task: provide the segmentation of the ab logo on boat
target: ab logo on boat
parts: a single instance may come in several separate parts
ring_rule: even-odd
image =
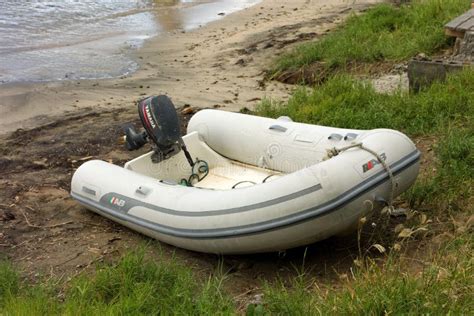
[[[120,199],[115,197],[112,197],[110,201],[110,204],[115,205],[120,207],[124,207],[126,203],[125,200]]]
[[[371,170],[372,169],[377,165],[381,164],[380,163],[378,160],[379,159],[373,159],[362,165],[362,168],[364,173]],[[380,157],[384,162],[386,159],[386,155],[387,154],[383,153],[381,155],[380,153]]]

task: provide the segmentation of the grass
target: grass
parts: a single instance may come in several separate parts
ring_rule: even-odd
[[[426,90],[414,95],[402,92],[391,94],[377,93],[371,85],[363,81],[355,79],[347,75],[338,75],[330,79],[326,83],[311,90],[300,88],[295,92],[287,103],[264,100],[256,109],[257,114],[270,117],[289,116],[295,121],[314,124],[357,129],[391,128],[400,130],[413,136],[442,132],[450,126],[474,124],[474,70],[467,70],[458,75],[451,76],[445,83],[436,83]]]
[[[257,114],[270,117],[289,116],[298,122],[360,129],[391,128],[400,130],[412,137],[431,137],[439,139],[435,146],[435,160],[430,166],[436,171],[426,173],[404,197],[412,207],[426,211],[432,210],[431,218],[441,218],[441,214],[454,216],[460,214],[470,219],[460,223],[458,217],[452,227],[443,226],[444,231],[452,236],[433,256],[410,259],[408,253],[400,254],[394,246],[387,257],[377,261],[370,258],[358,258],[351,270],[340,276],[342,281],[333,289],[308,277],[304,270],[290,283],[265,284],[263,291],[263,303],[247,306],[247,315],[348,315],[417,314],[444,315],[473,314],[474,272],[472,221],[472,190],[474,183],[474,70],[467,70],[451,76],[443,83],[437,83],[415,95],[402,92],[391,94],[377,93],[371,85],[346,75],[337,75],[313,89],[299,88],[287,103],[264,100],[257,109]],[[100,264],[94,274],[82,274],[65,283],[54,280],[44,281],[32,286],[10,263],[0,261],[0,315],[146,315],[150,314],[205,315],[232,315],[238,313],[233,301],[223,290],[224,277],[210,277],[204,282],[195,276],[190,268],[174,260],[152,260],[146,257],[143,249],[127,254],[115,264]],[[279,60],[275,68],[276,72],[298,68],[321,60],[329,68],[343,69],[352,63],[403,60],[420,52],[431,53],[447,44],[442,32],[442,24],[468,7],[469,1],[454,0],[450,1],[426,0],[397,8],[384,4],[371,9],[364,15],[351,17],[345,25],[319,42],[304,45]],[[423,219],[423,225],[428,226],[428,221]]]
[[[407,133],[410,137],[427,136],[435,136],[441,139],[436,149],[437,157],[436,166],[438,171],[427,178],[421,179],[406,196],[412,206],[429,208],[436,202],[442,202],[443,207],[438,207],[439,212],[454,208],[461,202],[469,198],[474,186],[474,69],[469,69],[451,76],[444,83],[438,82],[417,94],[401,92],[393,94],[377,93],[371,85],[346,75],[336,75],[325,83],[310,90],[303,88],[298,89],[286,104],[265,99],[255,110],[258,115],[273,117],[288,116],[298,122],[356,129],[391,128]]]
[[[9,263],[4,261],[0,261],[0,306],[5,303],[6,298],[16,295],[18,293],[19,285],[19,275],[12,267]]]
[[[449,76],[446,82],[438,82],[416,94],[399,91],[393,94],[377,93],[371,85],[347,75],[338,74],[357,64],[405,60],[421,52],[431,54],[446,46],[448,40],[443,33],[443,24],[467,9],[471,1],[456,1],[424,0],[397,8],[386,4],[378,5],[363,15],[350,17],[337,31],[316,42],[301,45],[277,60],[272,71],[275,77],[286,71],[294,71],[318,62],[336,74],[321,84],[310,89],[306,87],[298,88],[287,103],[265,100],[255,109],[258,115],[273,117],[290,116],[294,121],[323,125],[359,129],[390,128],[400,130],[411,137],[437,139],[434,147],[435,157],[428,170],[403,197],[412,207],[425,212],[437,221],[436,226],[441,232],[451,236],[448,243],[431,258],[418,257],[412,261],[405,255],[398,255],[394,246],[388,257],[380,262],[360,257],[349,275],[342,275],[343,285],[336,290],[319,286],[314,279],[309,279],[303,273],[289,284],[265,285],[263,304],[249,306],[247,315],[392,315],[447,315],[473,314],[474,272],[472,221],[473,217],[472,195],[474,184],[474,69],[468,69],[460,73]],[[452,219],[454,229],[447,224]],[[424,229],[430,227],[424,219]],[[462,218],[460,225],[454,218]]]
[[[234,306],[231,300],[221,292],[222,278],[210,278],[202,284],[198,282],[190,269],[175,261],[154,261],[145,258],[144,250],[128,253],[116,265],[106,265],[98,266],[96,273],[92,276],[84,274],[72,280],[64,291],[57,285],[47,282],[34,286],[30,286],[25,282],[21,282],[19,275],[10,265],[3,262],[0,266],[0,314],[13,315],[150,315],[154,314],[175,315],[222,315],[233,314]]]
[[[474,302],[472,298],[474,287],[474,260],[472,256],[474,249],[472,234],[462,234],[449,243],[432,259],[419,265],[418,272],[408,272],[406,267],[414,264],[408,259],[401,259],[394,256],[383,265],[372,260],[367,260],[349,276],[341,275],[344,285],[340,290],[336,290],[321,288],[315,283],[302,275],[289,285],[282,283],[277,286],[267,284],[264,293],[265,300],[261,306],[251,306],[251,315],[397,315],[470,315],[474,309]]]
[[[435,149],[437,159],[435,176],[423,179],[406,197],[424,208],[435,200],[450,200],[449,209],[460,212],[465,210],[454,208],[452,201],[469,199],[474,181],[474,127],[472,123],[474,104],[474,70],[468,70],[450,77],[446,83],[438,83],[416,95],[400,93],[393,95],[376,93],[371,86],[344,76],[335,77],[323,85],[311,91],[300,89],[287,104],[265,101],[259,106],[259,114],[273,116],[288,115],[305,122],[357,128],[395,127],[417,135],[438,135],[442,139]],[[386,259],[379,261],[361,257],[347,275],[341,275],[341,282],[336,289],[320,285],[303,272],[290,283],[266,284],[263,290],[263,303],[256,305],[248,305],[246,315],[319,315],[444,314],[470,314],[474,308],[472,297],[474,291],[473,248],[472,228],[464,222],[463,229],[448,230],[462,232],[448,242],[434,257],[425,259],[414,272],[412,260],[393,251]],[[146,258],[144,249],[127,254],[117,264],[99,265],[93,275],[83,274],[64,284],[58,284],[57,280],[46,281],[32,286],[8,263],[0,262],[0,315],[137,315],[159,314],[196,315],[233,315],[239,313],[234,303],[223,289],[224,277],[212,277],[201,283],[189,268],[174,260],[151,260]]]
[[[278,59],[272,70],[274,76],[288,70],[292,71],[317,62],[321,62],[329,69],[344,69],[349,65],[370,63],[382,61],[400,61],[411,57],[421,52],[431,54],[446,46],[448,41],[443,32],[443,25],[456,16],[467,10],[470,6],[471,0],[415,0],[410,4],[397,7],[387,4],[380,4],[370,9],[364,14],[351,16],[343,26],[319,41],[303,44]]]
[[[442,137],[441,143],[437,145],[435,149],[437,160],[434,165],[437,172],[426,177],[423,177],[404,195],[411,206],[418,209],[422,208],[429,210],[434,208],[438,212],[449,211],[446,215],[453,215],[452,213],[467,211],[473,211],[470,199],[473,195],[474,179],[474,128],[450,128]]]
[[[472,256],[474,246],[472,232],[465,231],[444,245],[431,260],[419,263],[415,270],[411,258],[392,253],[383,264],[372,259],[358,260],[350,275],[340,275],[342,282],[337,289],[317,285],[317,280],[307,277],[304,268],[291,283],[265,284],[263,288],[263,301],[257,305],[251,304],[246,307],[246,315],[366,315],[399,314],[416,315],[422,314],[441,315],[449,314],[453,315],[470,314],[474,308],[472,297],[474,289],[474,260]],[[238,311],[229,297],[222,292],[223,278],[211,278],[202,284],[197,281],[190,268],[175,262],[153,261],[146,259],[143,250],[128,253],[116,265],[99,265],[94,276],[83,274],[69,282],[66,289],[50,280],[30,287],[19,275],[12,266],[4,262],[0,264],[0,314],[5,315],[224,315],[236,315]]]

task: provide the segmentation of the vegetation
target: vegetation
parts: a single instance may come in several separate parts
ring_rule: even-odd
[[[7,263],[0,264],[0,314],[13,315],[121,315],[155,315],[159,314],[170,315],[174,314],[183,315],[200,315],[231,314],[234,309],[232,302],[228,297],[221,293],[221,278],[211,278],[201,285],[189,268],[175,261],[153,261],[145,258],[144,251],[140,250],[126,255],[115,265],[105,265],[99,266],[94,276],[86,275],[81,275],[70,282],[67,289],[63,290],[57,285],[50,283],[43,283],[36,286],[29,286],[27,282],[21,282],[18,273]]]
[[[468,8],[470,1],[452,1],[426,0],[398,8],[385,4],[377,6],[362,15],[349,18],[346,24],[320,41],[301,45],[278,60],[273,70],[274,75],[318,63],[331,70],[338,70],[323,83],[310,89],[299,87],[287,103],[264,100],[256,109],[257,114],[271,117],[288,116],[299,122],[358,129],[391,128],[400,130],[434,148],[434,158],[411,190],[403,198],[418,211],[424,211],[420,226],[407,230],[404,237],[413,238],[413,231],[427,231],[427,214],[437,218],[439,231],[450,236],[449,240],[436,255],[418,258],[411,262],[408,255],[397,253],[402,248],[398,240],[391,248],[390,255],[381,262],[365,257],[356,259],[353,274],[342,276],[343,284],[339,290],[327,289],[302,275],[289,284],[265,285],[265,304],[249,307],[250,314],[340,314],[344,315],[417,314],[470,314],[474,309],[472,298],[474,292],[473,225],[472,191],[474,184],[474,69],[468,69],[460,73],[449,76],[446,82],[438,82],[416,94],[400,91],[391,94],[379,93],[368,83],[340,73],[356,64],[404,60],[421,52],[430,54],[445,46],[448,40],[443,36],[442,25]],[[428,237],[437,233],[427,232]]]
[[[379,93],[369,84],[345,75],[335,75],[321,85],[310,89],[306,87],[298,89],[287,103],[265,100],[257,107],[257,114],[270,117],[291,116],[295,121],[341,127],[367,129],[387,127],[400,130],[421,141],[429,139],[434,148],[434,159],[415,185],[404,197],[414,209],[423,211],[420,221],[405,234],[398,234],[397,241],[388,251],[379,244],[376,248],[387,256],[379,260],[361,255],[354,262],[354,268],[342,275],[337,290],[318,283],[306,275],[304,269],[291,283],[265,284],[263,291],[263,302],[247,307],[247,315],[293,314],[300,315],[336,314],[349,315],[414,314],[471,314],[474,309],[474,262],[472,190],[474,184],[474,68],[452,75],[443,83],[437,83],[415,95],[400,91],[392,94]],[[82,274],[63,285],[56,280],[45,281],[31,287],[8,262],[0,262],[0,315],[25,315],[172,314],[237,314],[237,308],[223,290],[224,277],[211,277],[202,285],[189,268],[174,260],[149,260],[141,250],[125,255],[117,264],[99,265],[93,275]],[[442,24],[468,7],[470,0],[415,0],[411,5],[398,8],[383,4],[369,10],[363,15],[351,17],[345,25],[319,42],[302,45],[280,59],[275,67],[275,72],[298,68],[316,62],[324,62],[326,68],[342,69],[354,62],[368,63],[389,60],[402,60],[421,52],[430,53],[444,46],[447,42],[442,33]],[[429,226],[425,213],[442,225],[448,240],[436,245],[438,251],[426,251],[427,256],[414,259],[405,244],[417,238],[417,242],[429,242],[411,233]]]
[[[321,315],[336,314],[341,315],[420,314],[469,314],[474,308],[472,297],[474,285],[474,259],[472,255],[474,248],[472,234],[468,233],[466,225],[457,236],[442,247],[435,257],[415,265],[409,258],[397,254],[395,247],[383,264],[372,259],[358,259],[350,275],[340,275],[342,285],[336,290],[318,285],[317,281],[306,277],[304,269],[291,283],[265,284],[263,291],[264,301],[259,305],[250,304],[246,309],[248,315]],[[101,265],[93,277],[84,274],[72,280],[66,289],[50,282],[29,286],[10,265],[4,262],[0,266],[0,314],[11,315],[147,315],[151,314],[178,315],[235,315],[237,311],[230,298],[222,293],[222,278],[211,278],[202,285],[198,284],[190,269],[176,262],[153,261],[145,259],[143,251],[128,253],[115,265]],[[415,267],[416,271],[408,271],[407,266]]]
[[[435,147],[436,161],[434,167],[437,171],[433,174],[428,174],[421,177],[411,190],[407,192],[406,197],[411,206],[420,209],[428,210],[432,213],[439,213],[449,211],[443,215],[452,215],[459,212],[472,212],[472,199],[474,184],[474,128],[459,128],[449,127],[444,134],[440,135],[442,141]]]
[[[471,255],[474,250],[472,235],[462,234],[450,243],[434,258],[419,265],[418,271],[407,272],[406,265],[414,265],[409,259],[402,260],[392,255],[382,267],[373,260],[367,260],[350,275],[341,275],[344,284],[341,290],[336,290],[320,288],[316,283],[312,283],[303,275],[295,280],[289,287],[282,283],[277,287],[269,285],[265,287],[266,305],[252,307],[252,311],[272,314],[287,315],[291,314],[300,315],[392,315],[464,315],[471,314],[474,309],[474,302],[472,298],[474,283],[474,260]]]
[[[469,88],[474,87],[474,71],[464,71],[461,75],[451,76],[446,83],[437,83],[421,93],[412,95],[404,92],[400,92],[393,94],[377,93],[370,84],[346,75],[338,75],[330,79],[326,83],[311,90],[300,88],[295,92],[287,103],[264,100],[257,108],[257,113],[263,116],[276,117],[284,115],[289,116],[295,121],[307,123],[358,129],[369,129],[390,127],[415,136],[431,133],[443,132],[450,125],[468,125],[474,122],[474,90]]]
[[[282,56],[271,71],[275,75],[288,70],[293,71],[316,62],[321,62],[327,69],[343,69],[354,64],[404,60],[421,52],[430,54],[446,46],[448,41],[443,32],[443,25],[453,18],[469,8],[471,0],[413,0],[411,4],[404,5],[397,7],[387,4],[380,4],[369,10],[364,14],[351,16],[342,27],[318,41],[300,45],[291,52]]]
[[[413,137],[426,136],[437,136],[443,140],[437,145],[437,171],[435,175],[430,174],[419,182],[407,195],[412,206],[419,206],[425,201],[444,201],[447,207],[461,198],[471,196],[474,183],[474,69],[451,76],[443,83],[437,83],[415,95],[400,91],[394,94],[377,93],[370,84],[344,75],[338,75],[330,79],[325,83],[311,90],[304,88],[298,89],[287,103],[265,100],[257,108],[257,114],[271,117],[288,116],[296,121],[331,126],[360,129],[384,128],[388,127],[402,131]]]

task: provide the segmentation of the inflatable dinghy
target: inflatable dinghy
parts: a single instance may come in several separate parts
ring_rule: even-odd
[[[420,154],[411,140],[400,132],[388,129],[360,130],[344,129],[297,123],[286,117],[273,119],[215,110],[201,110],[191,118],[185,137],[180,137],[178,117],[170,100],[162,95],[139,101],[139,114],[146,131],[139,133],[132,128],[127,129],[127,147],[135,150],[149,141],[154,146],[152,151],[128,162],[122,167],[96,160],[84,163],[74,174],[71,186],[71,197],[95,212],[132,229],[172,245],[200,252],[223,254],[235,254],[280,251],[308,244],[356,229],[360,218],[380,210],[412,185],[418,175]]]

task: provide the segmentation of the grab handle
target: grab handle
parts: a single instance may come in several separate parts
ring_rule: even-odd
[[[287,128],[283,126],[279,125],[272,125],[268,128],[271,130],[277,131],[280,132],[286,132],[287,130]]]

